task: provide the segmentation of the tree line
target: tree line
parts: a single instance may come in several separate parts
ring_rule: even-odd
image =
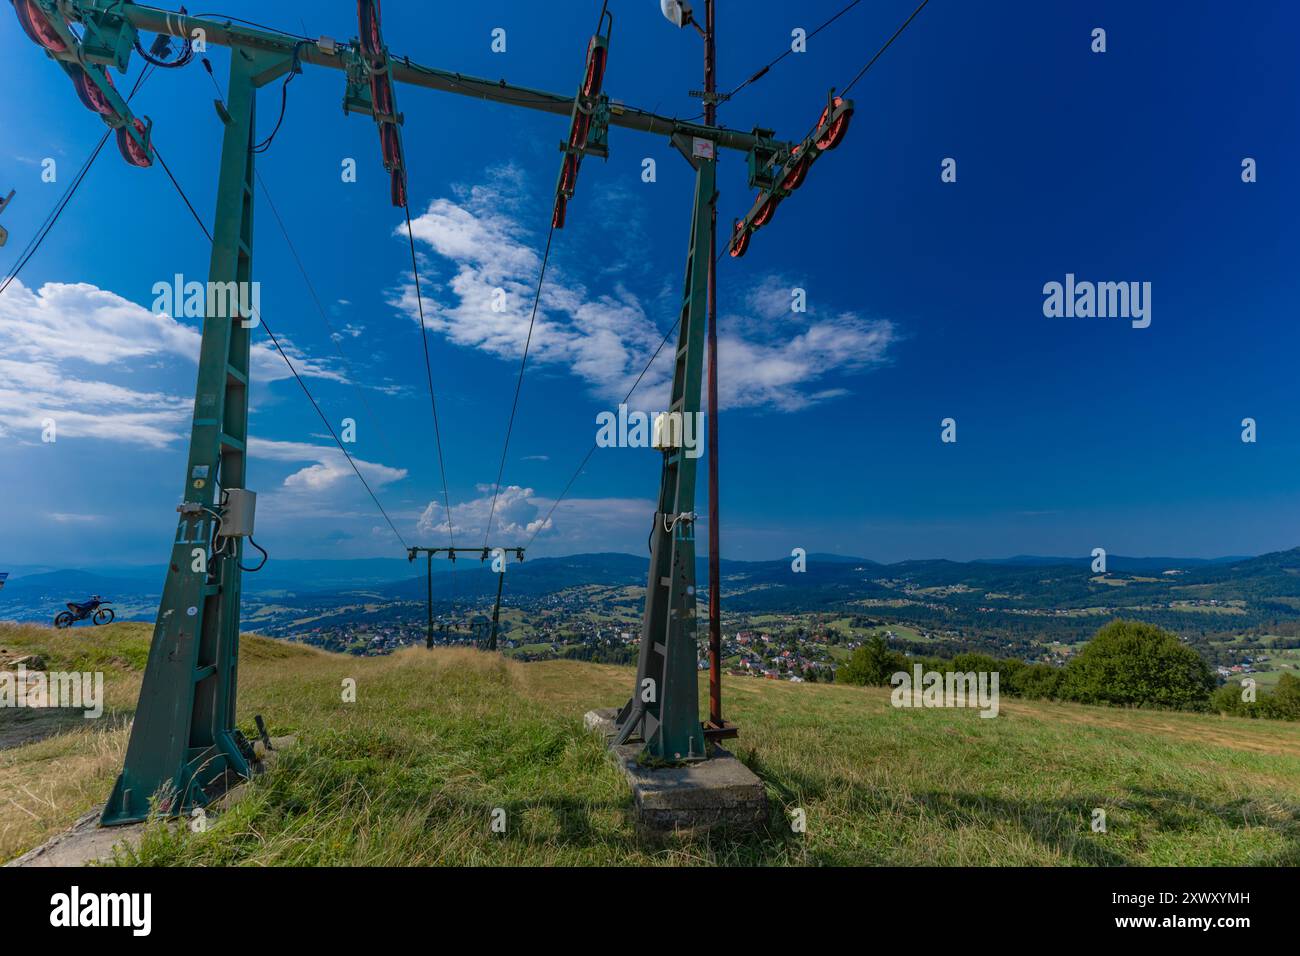
[[[997,658],[981,653],[963,653],[950,658],[909,656],[889,647],[885,639],[876,634],[856,649],[850,659],[835,672],[837,684],[889,686],[893,674],[921,665],[924,670],[999,673],[999,692],[1015,697],[1095,704],[1188,710],[1287,720],[1300,720],[1300,680],[1285,674],[1271,693],[1260,691],[1252,701],[1236,683],[1216,688],[1217,681],[1207,662],[1196,650],[1182,643],[1175,634],[1143,621],[1115,619],[1100,628],[1091,639],[1064,667],[1029,663],[1013,658]]]

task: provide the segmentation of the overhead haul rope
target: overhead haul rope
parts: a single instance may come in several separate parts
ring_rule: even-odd
[[[418,265],[415,255],[414,243],[409,210],[409,205],[404,208],[410,245],[412,254],[412,266],[421,324],[422,340],[435,433],[435,437],[444,496],[444,502],[448,519],[449,537],[454,548],[454,530],[449,502],[448,490],[436,404],[436,400],[432,382],[431,364],[428,349],[427,337],[418,270]],[[352,370],[351,366],[339,345],[340,335],[333,329],[314,286],[282,220],[274,203],[269,188],[259,173],[255,171],[259,184],[283,235],[294,259],[307,285],[321,319],[330,333],[331,341],[335,344],[335,348],[347,368],[367,413],[375,422],[379,426],[380,420],[371,410],[357,381],[358,378]],[[391,521],[368,484],[357,470],[357,476],[361,477],[372,497],[397,537],[403,548],[407,547],[406,543]],[[202,60],[202,64],[209,77],[220,100],[224,103],[224,92],[215,77],[210,61],[205,56]],[[387,436],[381,426],[377,427],[387,447],[388,444]],[[299,47],[303,44],[295,44],[294,59],[296,64]],[[202,228],[203,224],[191,206],[191,211]],[[315,406],[315,401],[304,384],[304,390]],[[184,197],[183,192],[173,178],[173,183]],[[283,101],[280,119],[283,120]],[[286,88],[282,85],[282,95]],[[277,131],[280,125],[278,121],[276,127]],[[453,583],[454,581],[454,563],[453,565]],[[269,139],[274,137],[274,131]],[[287,86],[288,77],[284,84]],[[291,370],[293,364],[289,362]],[[303,384],[301,378],[298,383]],[[393,449],[389,448],[390,455]],[[355,463],[352,467],[356,470]],[[284,356],[287,363],[288,358]],[[335,441],[339,443],[336,436]],[[289,76],[293,75],[292,70]],[[331,434],[334,434],[331,427]],[[453,594],[455,589],[453,584]]]
[[[296,39],[314,43],[316,39],[271,26],[264,25],[255,21],[233,17],[223,13],[212,12],[196,14],[196,19],[204,19],[214,17],[224,20],[245,25],[271,33],[279,33]]]
[[[328,336],[347,372],[358,398],[371,422],[372,421],[390,458],[395,461],[397,457],[386,431],[382,426],[382,419],[373,412],[359,383],[360,379],[341,346],[342,336],[334,327],[329,318],[315,286],[302,260],[273,199],[269,188],[259,170],[255,169],[255,174],[263,194],[308,290],[319,316],[329,334]],[[220,101],[225,106],[225,94],[215,77],[209,59],[203,56],[201,63],[209,77]]]
[[[927,4],[930,0],[923,0],[920,4],[858,73],[843,89],[840,95],[847,95],[852,88],[900,35]]]
[[[923,0],[882,46],[875,53],[850,81],[834,95],[838,98],[846,97],[851,90],[892,44],[900,36],[916,17],[928,4],[929,0]],[[818,128],[820,120],[812,125],[800,141],[804,140]]]
[[[550,509],[529,540],[525,547],[528,548],[546,526],[559,504],[567,495],[572,486],[598,447],[594,442],[569,479],[560,495],[553,503]],[[626,404],[677,328],[680,321],[680,316],[665,334],[659,344],[625,396],[621,404]]]
[[[484,538],[484,547],[486,547],[498,498],[513,425],[515,418],[538,309],[541,292],[547,268],[555,227],[553,218],[549,229],[534,298],[528,331],[521,361],[504,443]]]
[[[329,334],[329,338],[349,375],[357,395],[368,417],[379,434],[387,452],[394,461],[397,457],[386,431],[382,426],[382,419],[371,409],[357,375],[340,344],[343,338],[330,321],[315,287],[279,213],[269,189],[259,171],[254,171],[264,196],[308,289],[317,311]]]
[[[923,0],[919,5],[844,88],[841,95],[846,95],[910,24],[930,0]],[[528,547],[546,526],[558,506],[564,499],[598,447],[594,442],[554,502],[544,518],[528,541]],[[679,324],[674,322],[623,400],[623,405],[627,402]],[[758,79],[786,55],[782,54],[735,89],[732,95]],[[827,27],[854,6],[859,0],[855,0],[815,30],[812,35]],[[728,253],[726,245],[717,256],[715,263]]]
[[[404,209],[412,266],[412,270],[419,314],[421,337],[432,414],[439,467],[442,481],[445,511],[447,519],[449,540],[454,549],[454,527],[450,505],[435,393],[433,384],[426,323],[422,300],[418,263],[414,241],[412,224],[408,204],[404,204]],[[453,559],[452,566],[454,575],[454,550],[449,553]]]
[[[921,11],[928,4],[929,0],[923,0],[891,36],[876,52],[863,67],[836,96],[836,100],[847,96],[851,89],[857,83],[910,24]],[[731,248],[729,243],[723,245],[722,250],[715,255],[715,264],[729,254]],[[800,138],[800,142],[806,140],[819,126],[820,120],[812,125],[804,136]]]
[[[366,489],[373,501],[404,549],[408,546],[374,491],[337,435],[332,425],[272,330],[261,315],[254,312],[259,324],[265,330],[273,345],[284,361],[338,447]],[[212,234],[195,210],[187,195],[167,165],[154,142],[153,150],[170,181],[191,213],[195,221],[211,244],[214,240]]]
[[[733,98],[740,92],[763,77],[774,67],[793,52],[793,48],[788,46],[783,52],[752,74],[748,78],[721,97],[717,105],[721,105]],[[806,36],[809,41],[858,4],[862,0],[852,0],[848,4]],[[685,121],[691,122],[702,118],[705,114],[701,112]]]
[[[764,76],[775,66],[793,52],[792,46],[788,46],[783,52],[725,95],[724,101],[732,98],[738,93]],[[805,37],[811,39],[846,13],[861,2],[861,0],[853,0]]]

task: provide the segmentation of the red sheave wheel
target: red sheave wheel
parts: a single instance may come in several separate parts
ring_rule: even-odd
[[[756,230],[770,223],[779,201],[776,196],[770,196],[752,222],[751,228]]]
[[[582,89],[583,96],[588,98],[598,96],[601,91],[608,52],[606,47],[597,45],[594,37],[589,45],[587,70]]]
[[[573,193],[578,169],[577,156],[568,153],[563,161],[561,181],[559,190],[566,198]]]
[[[116,134],[118,147],[123,157],[128,163],[140,167],[148,167],[152,165],[152,157],[151,152],[141,147],[129,134],[127,128],[123,126],[118,128]],[[136,131],[143,136],[146,130],[141,120],[136,119],[133,124]]]
[[[67,51],[66,43],[44,15],[31,0],[16,0],[14,7],[21,26],[30,39],[50,52],[59,53]]]
[[[847,130],[852,111],[845,111],[830,125],[825,134],[815,142],[820,150],[830,150],[835,148],[842,142]],[[827,107],[822,113],[818,123],[819,130],[827,119],[831,108]],[[842,98],[836,97],[833,104],[837,107],[842,103]]]
[[[390,116],[394,113],[391,84],[386,73],[375,72],[371,74],[371,84],[372,100],[374,112],[383,116]]]
[[[751,233],[747,232],[740,232],[740,225],[738,222],[733,230],[733,236],[729,254],[733,258],[739,258],[743,256],[748,249],[751,238]]]
[[[781,188],[787,191],[792,192],[800,187],[805,180],[810,163],[806,157],[804,159],[797,160],[781,183]]]
[[[85,107],[105,117],[112,118],[116,116],[116,111],[107,97],[101,89],[94,81],[87,70],[74,66],[71,74],[77,94]],[[104,71],[103,76],[112,87],[112,80],[108,73]]]
[[[380,123],[381,151],[385,167],[391,171],[399,166],[400,154],[400,148],[397,130],[395,125],[390,123]]]
[[[358,0],[359,33],[364,52],[370,57],[378,57],[381,52],[382,46],[380,35],[380,22],[381,14],[379,0]]]
[[[590,122],[590,117],[586,114],[578,112],[574,122],[570,138],[569,145],[573,148],[579,149],[583,148],[586,144]]]

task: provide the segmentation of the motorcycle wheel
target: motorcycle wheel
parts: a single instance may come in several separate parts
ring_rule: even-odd
[[[110,623],[114,620],[115,615],[113,609],[100,609],[95,612],[93,618],[94,625],[102,625]]]
[[[54,619],[54,626],[58,629],[64,629],[70,627],[74,621],[74,615],[69,611],[63,611],[56,615]]]

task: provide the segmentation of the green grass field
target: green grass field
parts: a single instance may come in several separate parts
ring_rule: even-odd
[[[580,719],[587,708],[620,704],[633,683],[631,669],[564,661],[524,664],[469,649],[410,649],[385,658],[354,658],[258,638],[245,638],[240,668],[240,722],[247,732],[260,712],[274,734],[295,734],[299,742],[204,834],[153,825],[132,862],[169,865],[569,864],[1246,865],[1300,865],[1300,725],[1199,715],[1003,700],[1001,716],[984,720],[974,711],[893,709],[887,690],[735,679],[726,685],[727,714],[744,728],[736,752],[765,780],[773,810],[769,826],[752,835],[718,834],[705,838],[644,836],[629,821],[630,791]],[[0,711],[0,859],[9,859],[66,827],[106,796],[120,764],[150,628],[126,624],[65,632],[0,624],[0,649],[45,655],[50,669],[105,669],[109,710],[100,722],[51,715],[45,728],[20,723],[13,710]],[[785,819],[796,807],[806,812],[807,833],[793,834]],[[342,680],[357,680],[357,703],[341,702]],[[1091,832],[1095,808],[1107,811],[1108,833]],[[507,833],[490,832],[492,812],[506,811]]]

